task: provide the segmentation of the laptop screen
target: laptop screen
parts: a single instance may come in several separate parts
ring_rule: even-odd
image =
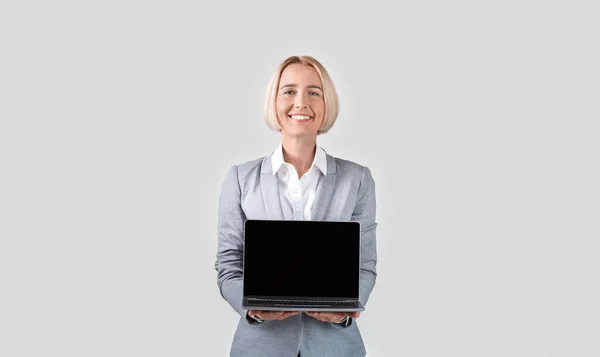
[[[244,297],[262,297],[351,298],[358,299],[359,289],[360,247],[360,224],[355,222],[295,221],[290,220],[280,221],[247,220],[245,226],[244,269]]]

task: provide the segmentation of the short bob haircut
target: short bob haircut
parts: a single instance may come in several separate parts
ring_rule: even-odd
[[[283,61],[278,67],[268,85],[266,91],[264,107],[265,121],[268,127],[275,131],[282,132],[277,118],[276,105],[276,100],[278,93],[279,84],[282,73],[286,67],[292,64],[301,64],[310,66],[314,68],[318,74],[322,83],[325,109],[324,121],[317,135],[323,134],[328,132],[334,124],[337,118],[339,111],[339,99],[333,83],[328,73],[323,65],[313,57],[309,56],[290,56]]]

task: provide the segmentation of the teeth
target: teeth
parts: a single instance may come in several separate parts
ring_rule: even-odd
[[[298,120],[306,120],[310,119],[310,116],[294,115],[289,117],[293,118],[291,119]]]

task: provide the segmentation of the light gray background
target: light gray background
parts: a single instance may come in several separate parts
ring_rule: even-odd
[[[336,126],[318,141],[330,154],[370,166],[377,184],[379,277],[367,310],[358,321],[370,356],[491,356],[531,357],[600,355],[599,218],[599,15],[593,1],[422,1],[407,3],[254,2],[110,1],[85,2],[67,1],[36,2],[8,1],[0,5],[0,356],[116,357],[121,356],[227,356],[238,317],[218,293],[215,270],[217,193],[229,166],[269,154],[280,138],[263,124],[262,107],[266,83],[279,62],[291,54],[312,54],[328,68],[339,91],[342,109]]]

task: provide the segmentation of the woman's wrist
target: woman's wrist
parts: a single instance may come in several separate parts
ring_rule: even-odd
[[[247,311],[247,316],[253,320],[258,322],[260,323],[264,322],[264,319],[261,318],[257,315],[259,314],[250,315],[249,311],[248,313]]]

